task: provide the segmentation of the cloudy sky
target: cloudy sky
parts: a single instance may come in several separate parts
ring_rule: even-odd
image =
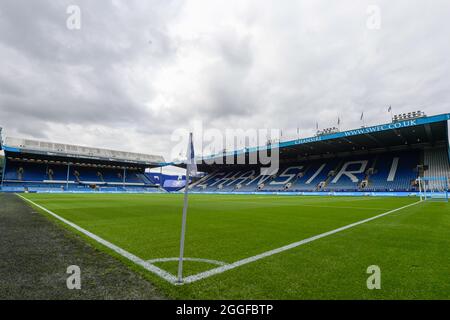
[[[171,137],[175,129],[192,127],[195,121],[201,121],[206,128],[281,128],[286,136],[295,136],[297,126],[302,137],[313,135],[318,120],[320,127],[334,126],[339,116],[342,130],[361,126],[360,115],[364,110],[366,125],[389,121],[387,108],[390,104],[396,113],[421,109],[430,114],[450,112],[450,43],[449,39],[450,5],[449,0],[417,1],[407,0],[385,1],[344,0],[338,1],[194,0],[190,1],[106,0],[1,0],[0,5],[0,123],[6,135],[164,155],[168,161],[173,155]],[[67,11],[70,5],[77,5],[81,12],[80,29],[74,29],[73,11]]]

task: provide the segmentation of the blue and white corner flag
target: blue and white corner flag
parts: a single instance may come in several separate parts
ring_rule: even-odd
[[[193,135],[194,134],[190,133],[189,138],[189,142],[187,151],[186,172],[186,181],[184,191],[184,202],[182,216],[182,224],[180,240],[180,252],[178,266],[178,278],[177,282],[181,284],[183,280],[183,269],[184,251],[185,241],[186,225],[186,221],[188,205],[188,192],[189,188],[190,176],[194,176],[197,175],[197,167],[196,163],[193,142]]]
[[[187,172],[191,175],[189,176],[193,176],[197,175],[197,165],[195,159],[195,155],[193,141],[193,135],[194,134],[190,133],[189,138],[189,142],[187,152]]]

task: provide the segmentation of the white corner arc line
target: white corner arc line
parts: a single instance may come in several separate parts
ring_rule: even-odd
[[[75,229],[110,249],[138,265],[155,274],[165,280],[173,284],[177,283],[177,278],[173,275],[145,261],[121,248],[96,235],[77,225],[63,218],[49,210],[38,204],[26,198],[19,194],[15,194],[19,197],[46,212],[55,218]]]
[[[398,208],[389,211],[354,223],[317,235],[294,243],[289,244],[285,246],[262,253],[257,255],[234,262],[233,263],[193,275],[187,277],[183,279],[183,284],[191,283],[211,276],[219,274],[224,272],[255,261],[280,253],[305,244],[354,227],[365,223],[385,216],[398,211],[418,204],[423,201],[418,201],[411,204]]]
[[[227,263],[222,261],[207,259],[199,258],[195,258],[183,257],[183,260],[186,261],[190,261],[207,263],[222,266],[227,265]],[[154,263],[157,262],[162,262],[179,261],[179,257],[172,257],[168,258],[158,258],[145,261],[152,264]]]

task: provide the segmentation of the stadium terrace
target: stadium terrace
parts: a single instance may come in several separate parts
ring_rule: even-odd
[[[198,160],[199,169],[208,174],[190,186],[193,192],[208,193],[278,193],[282,194],[347,195],[416,195],[420,192],[419,177],[442,177],[430,182],[430,186],[441,192],[446,189],[449,176],[449,154],[448,123],[450,113],[427,117],[422,117],[341,132],[307,138],[281,142],[279,144],[244,150],[239,150]],[[278,148],[280,168],[276,174],[269,174],[261,172],[261,166],[243,165],[236,164],[237,157],[254,158],[253,154],[265,149],[273,150]]]
[[[144,172],[148,168],[153,168],[164,162],[164,158],[159,156],[88,147],[26,139],[10,138],[6,138],[2,147],[5,153],[5,160],[2,172],[2,182],[1,187],[4,192],[147,192],[162,192],[163,177],[159,174],[152,174]],[[164,176],[169,180],[174,177]]]
[[[450,176],[448,126],[450,114],[443,114],[428,117],[422,116],[412,119],[399,120],[384,124],[283,142],[277,144],[232,151],[199,159],[198,166],[203,176],[194,180],[189,187],[193,192],[204,193],[314,194],[359,195],[363,193],[369,195],[416,195],[420,192],[419,179],[425,177],[439,177],[428,182],[428,186],[439,192],[447,191],[447,181]],[[5,153],[5,162],[2,172],[2,191],[9,192],[164,192],[178,191],[184,187],[185,178],[149,173],[145,169],[174,165],[185,167],[183,163],[167,163],[159,156],[15,138],[6,138],[2,146]],[[280,167],[277,173],[265,173],[261,165],[237,164],[236,158],[244,155],[248,160],[253,152],[278,150]]]

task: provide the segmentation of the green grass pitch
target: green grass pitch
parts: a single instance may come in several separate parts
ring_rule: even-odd
[[[450,299],[450,205],[446,203],[425,202],[397,211],[385,216],[306,244],[183,286],[175,286],[118,255],[111,253],[151,280],[169,297],[184,299]],[[194,194],[189,196],[185,257],[216,260],[227,264],[250,257],[416,202],[418,198],[324,197],[276,196],[260,195],[204,195]],[[27,198],[144,260],[178,257],[179,241],[183,200],[180,194],[26,194]],[[381,290],[369,290],[366,285],[367,267],[375,264],[381,268]],[[185,277],[218,267],[210,263],[198,261],[185,261]],[[158,267],[176,275],[177,261],[155,262]],[[87,237],[87,240],[102,250],[111,251]]]

